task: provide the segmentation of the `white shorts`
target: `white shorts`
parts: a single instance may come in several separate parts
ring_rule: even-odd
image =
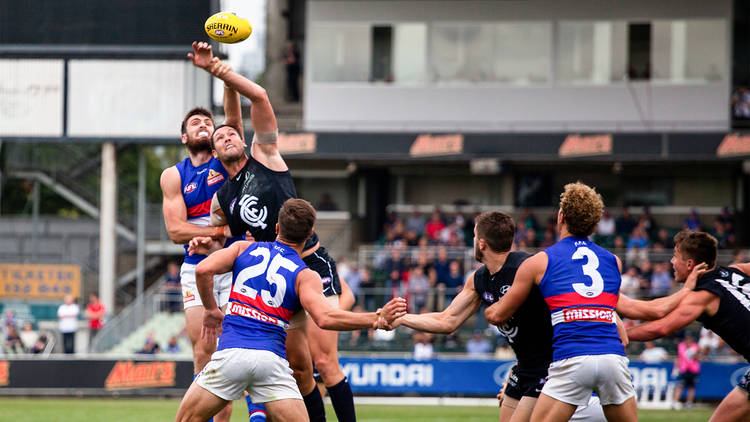
[[[196,264],[183,263],[180,270],[180,281],[182,290],[184,309],[195,306],[204,306],[197,289],[195,274]],[[232,286],[232,272],[214,275],[214,297],[219,307],[224,306],[228,301]]]
[[[599,400],[598,396],[591,396],[587,405],[579,405],[572,417],[571,416],[570,422],[606,422],[606,418]]]
[[[541,392],[555,399],[570,404],[580,406],[588,404],[592,392],[596,392],[602,405],[621,404],[635,395],[631,375],[628,368],[628,359],[623,356],[613,354],[593,355],[578,356],[553,362],[549,367],[548,378]]]
[[[195,381],[198,385],[215,395],[227,401],[237,400],[243,397],[243,392],[247,390],[253,402],[257,404],[270,402],[285,399],[302,399],[288,362],[271,351],[237,348],[231,348],[215,352],[212,356],[210,361],[198,375]]]

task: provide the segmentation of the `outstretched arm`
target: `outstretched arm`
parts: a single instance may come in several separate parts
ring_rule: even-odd
[[[211,51],[211,47],[206,43],[193,43],[193,52],[187,55],[193,60],[193,64],[204,69],[223,81],[226,86],[240,93],[251,101],[251,121],[255,132],[252,145],[252,153],[254,158],[270,169],[276,171],[284,171],[288,169],[279,152],[277,143],[278,133],[278,127],[274,112],[265,89],[241,75],[231,70],[225,71],[221,70],[220,62],[214,62]]]
[[[178,170],[174,166],[164,170],[160,179],[160,183],[163,195],[163,214],[168,235],[173,242],[179,244],[186,244],[193,238],[199,236],[210,236],[214,238],[219,238],[224,237],[227,226],[211,227],[204,227],[193,224],[187,222],[187,209],[183,198],[181,192],[180,184],[181,180]]]
[[[319,275],[312,270],[304,269],[298,273],[295,284],[298,296],[303,307],[307,311],[318,326],[323,329],[336,330],[356,330],[373,326],[378,319],[378,314],[374,312],[362,313],[356,313],[335,308],[326,301],[322,293],[322,283]],[[389,323],[406,313],[406,304],[404,299],[396,298],[387,303],[384,307],[393,318],[385,322]]]
[[[639,341],[645,341],[663,337],[668,335],[696,320],[701,314],[708,310],[712,304],[717,305],[719,298],[715,294],[702,290],[690,292],[676,308],[664,318],[636,326],[627,331],[630,340]]]
[[[474,274],[472,273],[468,278],[462,290],[444,311],[422,314],[407,314],[396,320],[395,325],[404,325],[416,330],[425,332],[449,334],[453,332],[480,308],[481,301],[475,290],[474,283]]]
[[[621,293],[619,295],[616,311],[626,318],[642,320],[655,320],[664,317],[677,307],[684,298],[692,291],[696,284],[698,278],[707,271],[707,266],[704,262],[694,267],[694,268],[686,280],[683,288],[669,296],[664,297],[648,301],[632,299]]]
[[[513,283],[507,293],[500,300],[489,307],[485,311],[485,317],[487,321],[495,325],[501,324],[510,319],[517,310],[524,302],[528,296],[534,284],[538,284],[546,269],[548,260],[546,253],[540,252],[532,257],[524,261],[517,270]]]

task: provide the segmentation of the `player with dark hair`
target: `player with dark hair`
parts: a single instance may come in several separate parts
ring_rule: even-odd
[[[506,323],[513,316],[537,286],[549,308],[553,333],[553,354],[548,376],[531,416],[531,421],[567,421],[574,413],[577,407],[588,403],[593,391],[598,395],[608,421],[637,421],[637,411],[627,359],[618,329],[617,307],[620,283],[620,263],[614,255],[587,239],[595,231],[604,206],[601,197],[590,187],[579,182],[566,185],[561,197],[557,223],[561,239],[554,245],[524,261],[517,270],[513,284],[503,298],[485,311],[486,319],[494,324]]]
[[[312,233],[316,215],[312,206],[302,199],[288,199],[278,212],[278,221],[274,228],[278,234],[274,242],[256,242],[238,241],[226,248],[217,250],[199,264],[196,271],[199,293],[205,305],[202,334],[203,341],[213,344],[221,330],[217,351],[187,391],[176,416],[177,421],[201,422],[231,401],[242,397],[243,391],[247,390],[255,403],[263,403],[273,421],[308,421],[302,398],[286,358],[286,331],[295,315],[303,315],[306,310],[316,324],[325,329],[336,330],[352,330],[387,324],[406,312],[406,302],[398,297],[384,305],[381,322],[377,313],[355,313],[341,310],[330,305],[323,297],[320,276],[305,265],[300,256],[307,239]],[[232,288],[226,317],[213,298],[213,276],[228,271],[233,273]]]
[[[234,236],[249,232],[255,241],[270,241],[274,239],[274,228],[282,202],[298,196],[289,170],[279,151],[278,144],[278,129],[275,114],[264,88],[230,70],[216,77],[251,101],[251,117],[254,133],[249,155],[244,152],[246,148],[241,125],[224,125],[216,128],[211,139],[214,150],[214,156],[222,162],[228,173],[228,181],[216,194],[211,204],[211,223],[217,226],[227,224]],[[305,400],[312,421],[325,420],[325,412],[322,399],[313,378],[312,363],[314,361],[326,385],[338,419],[343,422],[356,420],[353,397],[349,384],[338,363],[337,343],[338,335],[336,331],[324,330],[313,324],[295,320],[288,331],[288,346],[289,360]],[[320,244],[314,232],[306,243],[301,256],[306,265],[321,275],[324,295],[333,306],[339,306],[339,297],[343,291],[334,260]],[[203,62],[210,64],[213,60],[210,50],[203,53]]]
[[[726,267],[716,265],[718,241],[708,233],[683,231],[676,235],[672,263],[676,282],[696,277],[697,281],[695,290],[687,295],[672,312],[663,318],[631,328],[627,331],[633,340],[644,341],[666,336],[696,320],[718,335],[732,348],[750,362],[750,336],[747,331],[750,326],[750,263],[737,263]],[[722,401],[709,421],[750,421],[750,369],[740,380],[738,384]]]
[[[160,179],[160,183],[163,195],[163,213],[168,235],[174,243],[186,245],[184,262],[180,270],[180,279],[185,312],[186,328],[193,350],[194,374],[198,374],[208,361],[216,346],[199,341],[203,305],[197,293],[195,281],[195,267],[206,256],[202,255],[190,255],[187,251],[187,243],[196,236],[210,236],[216,239],[223,239],[231,233],[226,225],[215,227],[209,226],[210,204],[213,196],[229,177],[221,162],[212,156],[210,138],[214,131],[214,122],[212,113],[205,108],[197,107],[187,112],[181,124],[181,139],[188,151],[188,158],[177,164],[164,170]],[[241,112],[239,95],[233,89],[225,88],[224,95],[224,107],[227,124],[241,124]],[[214,283],[216,299],[220,306],[225,306],[228,299],[231,282],[231,274],[219,274]],[[221,74],[228,69],[226,65],[218,62],[206,63],[215,74]],[[193,43],[194,52],[191,56],[194,60],[201,50],[208,48],[207,43]],[[217,420],[228,421],[231,415],[231,405],[217,416]]]

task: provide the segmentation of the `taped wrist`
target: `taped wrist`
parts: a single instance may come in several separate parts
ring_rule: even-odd
[[[278,139],[278,130],[271,132],[255,132],[253,136],[252,142],[262,145],[272,144],[277,143]]]

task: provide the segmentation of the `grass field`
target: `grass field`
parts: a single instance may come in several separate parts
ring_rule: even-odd
[[[0,398],[0,422],[87,422],[91,421],[116,422],[136,421],[141,422],[172,421],[180,400],[172,399],[48,399],[24,398]],[[498,409],[490,407],[413,406],[357,405],[358,422],[409,421],[450,422],[497,421]],[[674,411],[639,410],[639,420],[643,422],[668,421],[690,422],[707,421],[714,409],[698,409]],[[232,422],[247,421],[244,401],[236,401]],[[332,408],[327,406],[328,421],[336,421]]]

